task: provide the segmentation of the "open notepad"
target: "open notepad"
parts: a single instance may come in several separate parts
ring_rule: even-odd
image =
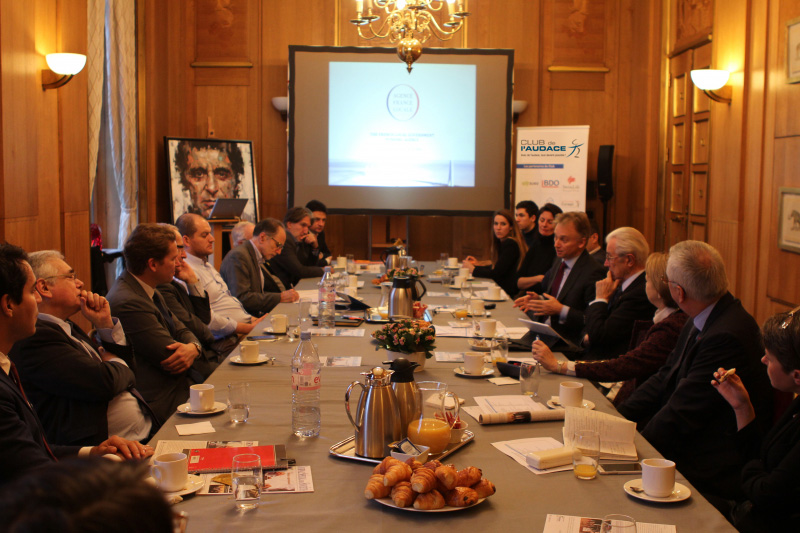
[[[593,430],[599,434],[601,443],[600,459],[623,460],[637,460],[638,456],[634,441],[636,433],[636,424],[623,418],[591,410],[572,407],[567,407],[563,432],[565,446],[573,446],[573,437],[575,432],[581,430]]]

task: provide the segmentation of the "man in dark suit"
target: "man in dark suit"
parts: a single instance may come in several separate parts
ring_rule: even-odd
[[[93,447],[67,446],[47,443],[44,430],[36,413],[26,397],[15,365],[6,355],[15,343],[34,334],[36,326],[37,306],[41,298],[35,287],[36,280],[23,249],[7,244],[0,244],[0,484],[6,483],[34,468],[48,465],[62,457],[73,455],[93,455],[116,454],[125,459],[140,459],[152,455],[153,451],[151,447],[114,436]]]
[[[683,241],[670,248],[667,272],[671,295],[683,311],[690,317],[680,334],[675,348],[662,368],[634,391],[630,398],[618,407],[619,413],[636,422],[643,436],[667,458],[675,461],[680,472],[702,492],[732,499],[738,497],[743,459],[740,455],[733,437],[737,430],[736,419],[728,404],[710,385],[714,372],[721,367],[734,368],[749,392],[759,420],[772,421],[772,392],[766,371],[759,361],[764,352],[757,323],[728,291],[724,264],[718,252],[708,244],[697,241]]]
[[[311,211],[304,207],[295,207],[287,211],[283,221],[287,235],[287,238],[280,255],[276,256],[270,263],[274,274],[278,276],[285,287],[291,289],[298,283],[300,279],[307,278],[322,277],[323,269],[319,266],[317,258],[311,254],[311,248],[304,242],[308,236],[311,223]]]
[[[124,253],[127,269],[116,281],[108,293],[112,313],[120,319],[137,355],[136,379],[138,388],[145,399],[160,418],[166,419],[188,398],[190,385],[194,382],[202,382],[202,377],[191,367],[203,350],[197,338],[167,307],[156,287],[172,279],[179,256],[174,233],[169,229],[157,224],[139,224],[125,242]]]
[[[555,239],[556,259],[540,284],[535,285],[532,291],[515,301],[514,306],[532,313],[537,319],[550,325],[556,332],[574,345],[579,346],[581,341],[581,333],[585,323],[584,312],[587,306],[595,297],[595,282],[604,276],[604,269],[585,252],[586,243],[590,228],[587,216],[581,212],[568,212],[559,214],[556,218]],[[567,346],[553,342],[553,347],[560,350],[566,350]]]
[[[599,227],[596,220],[594,218],[590,219],[591,233],[588,239],[586,248],[588,253],[600,264],[605,266],[606,258],[606,252],[601,245]]]
[[[227,254],[220,267],[220,272],[233,293],[242,303],[247,311],[256,316],[264,315],[281,302],[292,302],[300,297],[294,289],[287,290],[282,281],[273,271],[271,260],[281,254],[287,239],[287,234],[281,222],[273,218],[268,218],[259,222],[254,229],[252,239],[236,247]]]
[[[160,425],[135,389],[134,357],[119,320],[111,316],[108,302],[102,296],[83,290],[83,283],[57,250],[30,253],[30,263],[36,277],[36,288],[41,298],[35,334],[15,344],[9,356],[16,365],[29,400],[33,403],[50,441],[73,445],[86,445],[107,439],[110,434],[116,434],[128,439],[142,441],[150,437]],[[98,340],[92,339],[68,318],[78,312],[94,326]]]
[[[536,227],[536,223],[539,211],[537,204],[530,200],[524,200],[517,203],[515,207],[515,219],[525,240],[527,246],[529,250],[533,247],[535,242],[538,238],[539,232]]]
[[[643,235],[636,229],[629,227],[623,227],[615,230],[607,236],[607,251],[605,265],[609,269],[608,274],[604,279],[597,281],[595,288],[596,295],[594,300],[590,303],[585,312],[586,324],[584,332],[583,344],[586,350],[584,357],[590,360],[615,358],[627,352],[631,341],[631,337],[635,321],[653,315],[655,308],[648,299],[645,291],[646,279],[644,270],[649,252],[649,246]]]
[[[325,234],[324,230],[326,225],[327,217],[327,207],[321,202],[317,200],[311,200],[306,204],[306,208],[310,210],[312,214],[311,224],[306,242],[311,247],[311,254],[317,257],[319,266],[324,266],[330,264],[332,255],[326,243]]]

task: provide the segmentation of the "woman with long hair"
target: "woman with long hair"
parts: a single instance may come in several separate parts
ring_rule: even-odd
[[[527,246],[515,219],[514,213],[505,209],[494,212],[492,231],[491,260],[479,262],[474,256],[469,256],[463,261],[463,266],[469,269],[474,277],[489,278],[496,282],[511,298],[517,293],[517,271],[527,250]]]

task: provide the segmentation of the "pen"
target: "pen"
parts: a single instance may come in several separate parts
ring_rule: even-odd
[[[735,374],[736,370],[735,368],[732,368],[728,370],[720,377],[719,376],[718,383],[721,384],[727,380],[730,376]]]

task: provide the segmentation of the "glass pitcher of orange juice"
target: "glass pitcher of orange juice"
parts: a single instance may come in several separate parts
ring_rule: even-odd
[[[415,444],[430,447],[429,453],[434,454],[442,453],[450,441],[451,429],[458,419],[459,411],[459,398],[452,392],[447,392],[447,383],[430,381],[417,382],[417,403],[421,408],[419,418],[411,421],[408,426],[408,438]]]

